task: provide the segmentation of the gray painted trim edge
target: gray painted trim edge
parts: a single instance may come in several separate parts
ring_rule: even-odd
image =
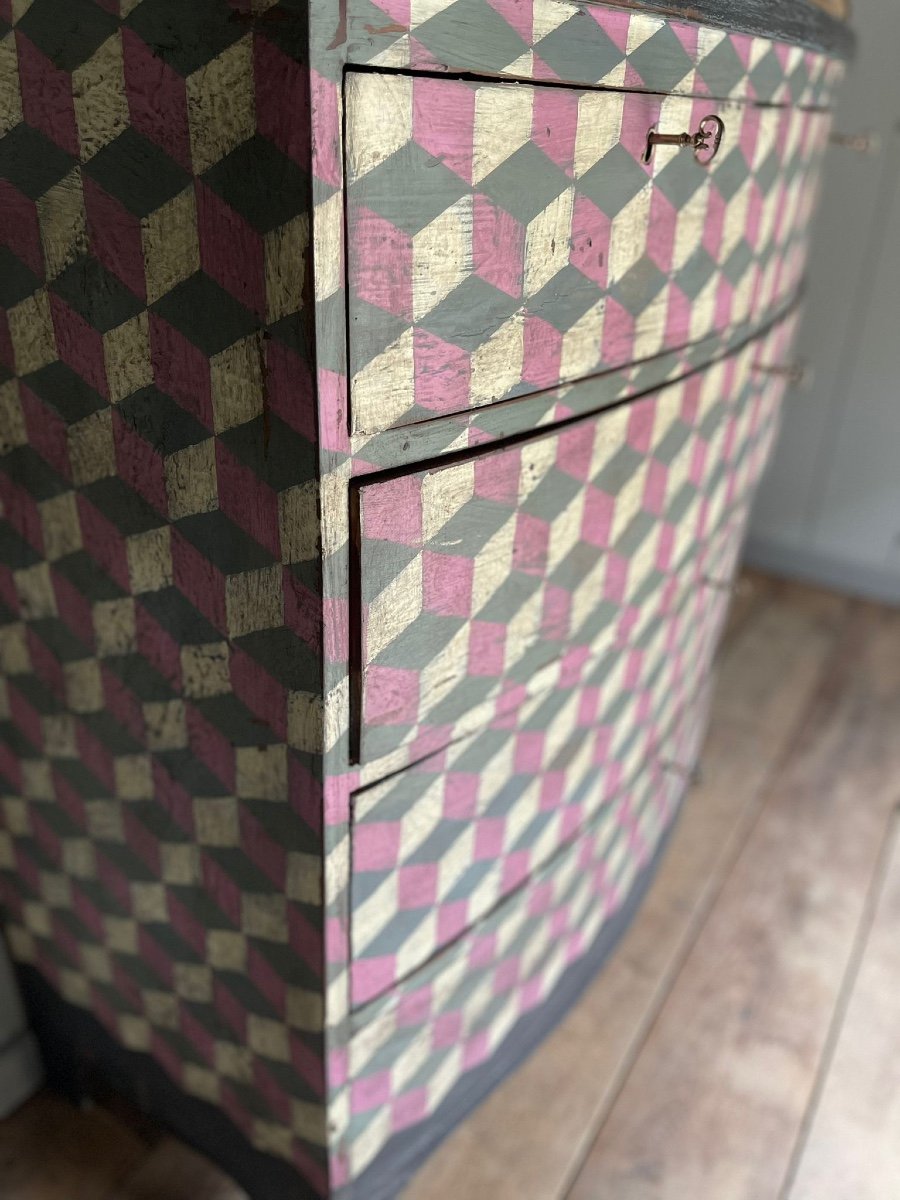
[[[834,559],[826,555],[804,549],[800,549],[768,540],[750,537],[745,545],[744,565],[775,575],[821,586],[854,596],[894,606],[900,607],[900,574]]]
[[[734,0],[611,0],[608,6],[645,10],[673,19],[679,19],[719,26],[731,32],[738,32],[795,43],[824,51],[849,60],[856,55],[856,36],[848,21],[830,14],[812,0],[745,0],[737,5]]]

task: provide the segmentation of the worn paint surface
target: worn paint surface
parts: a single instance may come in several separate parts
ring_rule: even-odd
[[[347,59],[350,63],[393,68],[478,74],[671,94],[709,96],[796,106],[828,105],[845,69],[841,58],[797,45],[770,32],[761,37],[703,24],[696,8],[685,21],[650,12],[574,0],[493,0],[489,6],[476,0],[433,0],[427,5],[366,0],[347,0]],[[796,4],[779,4],[783,17],[790,18]],[[753,9],[753,1],[743,5],[736,22]]]
[[[525,696],[541,689],[544,673],[569,654],[596,654],[611,645],[624,645],[637,619],[665,601],[668,586],[716,525],[727,491],[731,456],[744,450],[736,436],[759,382],[751,376],[753,349],[646,398],[533,439],[424,471],[361,484],[359,503],[361,616],[361,759],[366,762],[388,756],[395,770],[401,746],[413,762],[484,723],[486,718],[514,712]]]
[[[348,1170],[355,1176],[375,1158],[392,1134],[429,1115],[458,1080],[496,1046],[521,1013],[539,1001],[556,975],[537,966],[531,975],[519,960],[543,962],[539,948],[554,938],[521,898],[544,875],[549,889],[568,846],[573,864],[599,824],[613,840],[618,800],[631,812],[631,788],[650,787],[645,770],[656,754],[667,763],[671,754],[659,748],[681,719],[703,723],[696,708],[722,619],[748,506],[776,436],[783,383],[749,366],[783,359],[794,333],[791,320],[745,350],[736,372],[747,384],[731,393],[723,430],[707,421],[709,461],[716,463],[702,501],[691,504],[692,483],[680,490],[691,538],[677,521],[668,527],[683,556],[683,571],[621,616],[618,644],[597,652],[576,644],[516,696],[516,703],[468,736],[382,784],[361,791],[351,799],[349,903],[351,938],[349,1002],[353,1007],[348,1078]],[[675,810],[671,804],[658,809],[648,799],[642,836],[648,849],[657,844]],[[619,842],[622,898],[642,859],[632,843]],[[709,396],[728,396],[721,370],[709,375]],[[706,455],[700,436],[688,456],[701,472]],[[434,994],[431,976],[454,981]],[[601,921],[617,909],[619,899],[607,900]],[[677,417],[667,428],[672,441],[679,441]],[[548,928],[565,918],[547,915]],[[659,401],[657,395],[624,411]],[[684,399],[680,384],[668,390]]]
[[[806,238],[830,117],[820,113],[674,97],[366,74],[347,77],[348,236],[351,430],[362,434],[488,404],[645,359],[771,314],[795,292],[802,273]],[[642,162],[651,126],[674,133],[694,129],[712,110],[726,122],[721,150],[707,169],[684,150],[657,146],[650,164]]]
[[[631,636],[612,649],[586,654],[575,649],[545,682],[547,691],[525,692],[515,710],[516,736],[511,746],[502,719],[491,722],[494,731],[483,747],[468,739],[353,797],[352,895],[353,1002],[360,1006],[390,989],[491,910],[498,900],[521,885],[560,845],[573,839],[593,812],[608,801],[652,759],[661,731],[693,694],[680,677],[685,667],[665,638],[657,638],[667,613],[679,610],[691,590],[703,593],[707,573],[721,577],[725,588],[731,573],[719,565],[735,556],[744,518],[739,512],[708,545],[698,548],[684,579],[673,578],[669,605],[648,603]],[[713,628],[712,598],[691,613],[691,619]],[[698,654],[690,662],[691,684],[696,686],[709,664]],[[577,679],[585,684],[560,703],[559,687]],[[560,729],[579,733],[561,742]],[[490,740],[488,764],[481,756]]]
[[[309,305],[309,169],[306,5],[190,4],[36,0],[0,7],[0,165],[0,408],[2,412],[0,618],[0,864],[6,929],[15,958],[38,968],[68,1002],[89,1009],[126,1048],[151,1056],[188,1095],[219,1107],[254,1146],[292,1161],[310,1191],[327,1189],[322,985],[321,686],[314,396],[302,310]]]
[[[401,567],[380,594],[391,613],[374,624],[381,638],[391,626],[397,635],[370,668],[364,711],[404,721],[374,728],[373,734],[418,735],[408,751],[413,761],[487,724],[519,730],[513,746],[493,733],[496,780],[479,779],[479,758],[470,741],[356,795],[352,808],[352,1002],[361,1004],[396,984],[530,875],[560,841],[572,837],[580,821],[651,753],[648,747],[677,705],[676,661],[632,652],[651,628],[682,606],[686,593],[729,584],[748,504],[775,432],[779,390],[748,373],[756,347],[732,362],[602,418],[528,445],[475,460],[474,491],[452,512],[440,487],[409,478],[443,519],[424,550],[381,540],[371,544],[372,557],[389,575],[391,564]],[[556,762],[551,729],[572,719],[576,707],[583,740],[574,755],[592,780],[586,796],[578,789],[572,762],[543,778],[541,768]],[[417,608],[413,622],[397,631],[397,617]],[[540,557],[536,563],[525,552],[536,540]],[[433,586],[446,572],[457,586]],[[491,620],[497,608],[508,614],[502,621]]]
[[[578,959],[625,899],[641,864],[647,862],[675,815],[685,787],[685,770],[698,752],[705,723],[705,710],[701,698],[659,744],[656,758],[647,760],[635,779],[622,787],[544,867],[537,869],[514,895],[450,948],[413,977],[409,985],[365,1013],[365,1023],[350,1042],[352,1167],[355,1173],[371,1161],[390,1136],[432,1113],[456,1081],[488,1058],[519,1019],[546,998],[567,967]],[[573,755],[584,734],[580,730],[563,749]],[[713,632],[716,624],[694,623],[693,630]]]
[[[34,964],[67,1000],[92,1012],[124,1047],[153,1059],[186,1094],[210,1103],[259,1151],[294,1165],[298,1195],[335,1191],[362,1170],[395,1130],[414,1124],[538,1002],[584,946],[586,925],[546,953],[547,924],[498,910],[498,942],[516,949],[487,962],[476,925],[435,958],[434,1023],[406,1006],[432,984],[419,972],[350,1015],[350,843],[355,791],[379,780],[389,756],[358,770],[350,761],[350,493],[352,477],[422,461],[598,408],[677,378],[752,332],[753,322],[598,380],[432,420],[428,428],[350,436],[348,416],[342,122],[344,66],[386,51],[385,65],[454,67],[461,18],[488,74],[595,84],[578,64],[587,18],[617,50],[602,76],[605,87],[824,104],[842,69],[822,55],[616,10],[541,3],[434,9],[432,25],[369,7],[366,20],[383,28],[360,39],[361,3],[345,9],[293,0],[0,0],[0,383],[3,564],[0,574],[1,891],[17,959]],[[622,693],[627,712],[651,705],[621,763],[622,791],[596,807],[554,857],[535,850],[536,896],[550,895],[555,864],[596,861],[579,894],[602,925],[670,817],[684,774],[664,765],[692,760],[691,740],[628,783],[640,744],[662,746],[681,713]],[[561,673],[500,722],[490,719],[421,767],[421,782],[485,755],[485,813],[517,771],[509,756],[517,738],[543,726],[547,774],[574,755],[584,730],[553,723],[546,702],[569,706],[584,686]],[[648,695],[663,645],[684,646],[684,664],[705,662],[724,600],[702,586],[643,630]],[[752,428],[758,396],[735,431],[735,474],[755,478],[769,442]],[[503,995],[491,1012],[449,982],[479,960]],[[424,1061],[433,1030],[450,1031],[468,1012],[481,1033],[474,1043],[460,1034]],[[556,922],[581,921],[560,866]],[[695,681],[686,668],[673,687],[691,729]],[[494,17],[525,46],[503,60]]]
[[[352,840],[353,1003],[364,1004],[405,977],[521,882],[578,827],[578,811],[591,812],[645,758],[679,695],[669,660],[631,651],[692,593],[730,578],[752,490],[774,434],[778,390],[746,376],[755,347],[745,358],[559,436],[476,461],[482,479],[525,492],[517,509],[508,509],[498,486],[483,513],[477,488],[455,512],[444,507],[442,490],[421,486],[446,521],[383,590],[393,617],[418,604],[416,618],[381,655],[364,696],[367,707],[406,708],[418,721],[409,757],[419,762],[429,741],[437,748],[487,724],[518,728],[515,747],[495,732],[497,781],[479,780],[479,757],[464,737],[462,746],[354,797]],[[581,744],[558,755],[564,767],[542,779],[539,767],[553,763],[558,746],[550,732],[573,725],[580,730]],[[409,546],[379,542],[371,550],[382,566],[409,559]],[[571,757],[581,758],[586,779],[578,789]],[[568,692],[576,680],[590,677],[594,691]],[[499,605],[512,614],[503,624],[489,619]],[[451,535],[457,530],[472,530],[474,546]],[[447,571],[458,586],[432,587]],[[467,599],[461,611],[448,612],[448,600]],[[395,737],[410,725],[381,727]],[[373,626],[383,635],[388,618]],[[400,590],[414,594],[405,605]]]

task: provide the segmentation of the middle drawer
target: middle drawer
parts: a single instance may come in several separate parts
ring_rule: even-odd
[[[355,487],[358,544],[356,697],[354,725],[365,780],[421,758],[518,707],[526,696],[554,690],[556,675],[633,637],[635,624],[657,611],[702,542],[716,529],[723,509],[739,505],[754,483],[759,461],[753,447],[770,436],[778,387],[751,368],[761,343],[752,343],[736,355],[639,400],[530,438],[405,474],[363,478]],[[761,413],[756,403],[762,396],[772,397]]]

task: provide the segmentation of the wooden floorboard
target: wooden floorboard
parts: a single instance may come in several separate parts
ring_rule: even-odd
[[[122,1183],[148,1154],[148,1146],[102,1109],[80,1110],[46,1091],[30,1101],[11,1117],[0,1123],[0,1197],[4,1200],[118,1200]]]
[[[570,1193],[570,1200],[681,1200],[688,1196],[759,1200],[778,1197],[811,1095],[897,792],[900,775],[900,616],[858,603],[802,733],[771,787],[765,806]]]
[[[123,1182],[116,1194],[116,1200],[247,1200],[246,1193],[226,1177],[206,1159],[174,1139],[165,1137]]]
[[[248,1200],[246,1194],[209,1161],[175,1139],[158,1134],[152,1142],[134,1134],[129,1125],[101,1106],[83,1110],[45,1090],[0,1124],[0,1200]]]
[[[714,899],[718,885],[751,826],[764,785],[782,759],[818,687],[847,619],[848,601],[826,594],[753,576],[739,594],[720,666],[710,735],[704,754],[701,785],[690,797],[657,880],[618,952],[567,1019],[520,1069],[475,1112],[432,1157],[403,1196],[405,1200],[454,1200],[461,1196],[502,1200],[552,1200],[565,1194],[572,1175],[611,1104],[691,942],[695,927]]]
[[[900,1194],[900,971],[900,841],[895,814],[885,873],[871,927],[861,948],[860,965],[814,1109],[808,1132],[800,1145],[796,1166],[785,1192],[785,1200],[887,1200]]]

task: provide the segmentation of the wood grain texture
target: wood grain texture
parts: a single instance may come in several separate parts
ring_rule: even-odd
[[[171,1138],[165,1138],[140,1164],[124,1182],[116,1195],[116,1200],[248,1200],[247,1194],[206,1159],[183,1144]]]
[[[855,39],[847,21],[850,15],[850,0],[744,0],[737,6],[730,0],[618,0],[622,7],[637,8],[673,17],[736,29],[762,36],[814,46],[850,57],[855,49]]]
[[[802,1145],[793,1182],[787,1192],[789,1200],[882,1200],[895,1194],[900,1173],[900,1031],[897,1020],[897,998],[900,993],[900,944],[896,935],[900,918],[900,840],[895,816],[884,878],[872,926],[863,948],[861,965],[806,1139]]]
[[[147,1146],[102,1109],[81,1111],[50,1093],[44,1092],[30,1101],[0,1125],[0,1193],[4,1200],[109,1200],[120,1197],[119,1187],[147,1154]],[[160,1193],[157,1200],[170,1200]]]
[[[763,812],[728,879],[723,892],[572,1191],[572,1200],[614,1196],[619,1200],[661,1200],[692,1195],[728,1196],[730,1200],[751,1200],[778,1195],[813,1087],[896,793],[900,754],[896,733],[900,712],[900,615],[857,605],[802,734],[770,791]]]
[[[665,997],[728,868],[754,821],[766,782],[783,757],[816,689],[821,686],[826,664],[843,627],[848,605],[841,599],[751,576],[732,617],[719,672],[711,730],[702,762],[702,783],[688,800],[669,853],[638,917],[609,966],[566,1020],[515,1076],[489,1098],[434,1156],[405,1193],[404,1200],[450,1200],[458,1195],[491,1196],[493,1200],[555,1200],[562,1195],[598,1125],[610,1108],[637,1051]]]
[[[145,1131],[151,1139],[146,1141],[108,1109],[98,1107],[85,1112],[47,1090],[0,1124],[0,1195],[5,1200],[247,1200],[247,1194],[204,1157],[169,1136],[154,1142],[156,1131],[149,1127]]]

